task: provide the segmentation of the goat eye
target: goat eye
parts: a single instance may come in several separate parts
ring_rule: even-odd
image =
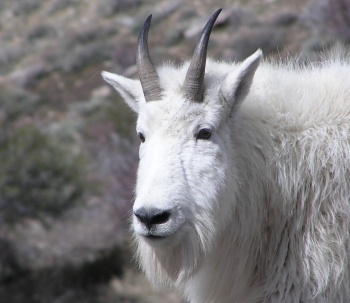
[[[139,131],[138,135],[142,143],[146,142],[145,141],[145,136],[140,132]]]
[[[202,128],[204,129],[200,129],[196,136],[196,139],[199,139],[206,140],[210,139],[211,135],[211,130],[207,128]]]

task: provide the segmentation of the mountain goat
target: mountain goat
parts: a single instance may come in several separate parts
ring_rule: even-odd
[[[149,56],[147,40],[151,16],[146,21],[140,33],[136,59],[140,81],[107,72],[102,73],[105,80],[114,87],[138,115],[137,132],[141,140],[135,202],[133,208],[133,224],[138,259],[148,278],[157,286],[171,285],[181,290],[185,298],[194,303],[328,302],[333,303],[350,303],[350,64],[343,59],[334,58],[306,66],[261,62],[262,53],[260,49],[241,63],[216,62],[206,58],[207,47],[211,30],[221,10],[217,10],[210,18],[204,29],[191,61],[178,67],[167,65],[155,68]]]

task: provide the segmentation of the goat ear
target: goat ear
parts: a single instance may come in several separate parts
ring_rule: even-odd
[[[140,102],[145,102],[143,93],[140,81],[131,79],[115,74],[104,71],[101,73],[104,80],[117,90],[126,103],[134,112],[139,113],[139,108]]]
[[[220,88],[220,95],[223,100],[230,108],[230,112],[231,114],[237,111],[240,105],[248,93],[252,83],[255,72],[259,64],[262,57],[262,52],[260,49],[243,61],[239,67],[227,75],[225,79]]]

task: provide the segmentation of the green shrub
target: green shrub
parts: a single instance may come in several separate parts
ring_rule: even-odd
[[[1,164],[0,175],[0,216],[7,221],[12,222],[24,217],[29,217],[44,218],[45,215],[56,216],[62,214],[65,210],[81,201],[88,187],[85,176],[86,172],[85,165],[82,156],[74,154],[70,147],[56,141],[44,133],[40,132],[38,128],[32,125],[15,128],[1,136],[0,149],[0,160]]]
[[[40,98],[35,94],[29,92],[20,88],[13,86],[0,86],[0,114],[2,118],[1,120],[7,125],[11,124],[13,122],[18,118],[23,116],[34,115],[40,105]]]

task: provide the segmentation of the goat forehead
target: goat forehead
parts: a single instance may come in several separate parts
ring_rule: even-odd
[[[189,131],[198,124],[205,120],[207,109],[203,104],[192,103],[185,100],[180,100],[177,98],[170,98],[170,99],[159,101],[149,102],[144,106],[140,112],[138,120],[138,128],[145,129],[149,131],[162,130],[169,132]]]
[[[212,61],[208,58],[206,72],[204,80],[204,99],[202,103],[191,102],[185,99],[182,92],[183,83],[188,67],[188,62],[179,67],[175,67],[170,65],[165,65],[158,68],[161,85],[164,90],[164,97],[162,101],[148,102],[143,105],[140,111],[138,124],[143,126],[143,128],[161,128],[168,131],[180,131],[186,128],[196,127],[203,123],[211,124],[215,126],[217,125],[219,117],[216,113],[219,112],[220,103],[218,99],[218,93],[220,85],[225,77],[235,66]]]
[[[190,62],[185,62],[179,66],[175,66],[170,64],[166,64],[162,65],[157,68],[157,73],[159,74],[160,82],[161,86],[167,91],[180,92],[182,89],[186,75]],[[212,60],[208,57],[206,65],[206,72],[204,78],[205,85],[208,89],[208,86],[213,87],[218,87],[227,74],[231,71],[236,67],[236,63],[217,62]]]

